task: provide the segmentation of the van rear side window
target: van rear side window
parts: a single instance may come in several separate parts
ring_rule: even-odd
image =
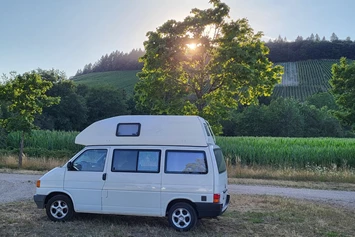
[[[226,171],[226,164],[221,149],[214,149],[214,152],[216,161],[218,168],[219,173],[222,173]]]
[[[205,152],[203,151],[166,151],[165,173],[183,173],[202,174],[206,174],[207,172],[207,168]]]

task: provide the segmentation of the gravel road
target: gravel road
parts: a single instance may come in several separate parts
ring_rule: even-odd
[[[0,203],[4,203],[8,202],[26,200],[33,198],[35,192],[36,186],[36,182],[42,175],[32,175],[16,174],[0,173]]]
[[[307,200],[324,202],[350,208],[355,209],[355,192],[347,191],[320,190],[310,189],[288,188],[271,186],[249,185],[239,185],[231,184],[229,187],[229,193],[240,194],[263,195],[272,195]],[[32,175],[16,174],[0,173],[0,203],[3,203],[15,201],[28,200],[32,199],[35,192],[35,181],[41,177],[41,175]]]

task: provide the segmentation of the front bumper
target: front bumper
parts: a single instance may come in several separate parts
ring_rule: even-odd
[[[33,198],[37,206],[37,208],[43,209],[45,206],[45,200],[47,196],[48,195],[43,195],[35,194]]]

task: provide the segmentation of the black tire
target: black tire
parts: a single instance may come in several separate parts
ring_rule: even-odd
[[[47,202],[46,207],[46,213],[49,219],[53,221],[60,221],[62,222],[70,220],[73,216],[74,214],[74,210],[73,205],[71,200],[68,196],[64,195],[57,195],[55,196],[54,196]]]
[[[171,227],[178,231],[187,231],[191,229],[196,225],[197,221],[197,215],[195,210],[191,205],[187,203],[181,202],[182,203],[177,203],[172,206],[169,210],[168,215],[168,220]]]

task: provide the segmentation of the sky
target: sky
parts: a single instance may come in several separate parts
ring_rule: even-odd
[[[148,31],[153,31],[169,19],[182,20],[187,16],[192,8],[207,9],[210,5],[207,0],[44,0],[0,0],[0,74],[7,74],[11,71],[22,73],[38,68],[47,69],[57,69],[65,72],[68,77],[75,75],[76,71],[83,68],[85,64],[96,62],[101,56],[116,51],[129,52],[133,49],[142,48]],[[355,1],[350,0],[221,0],[229,6],[231,19],[247,18],[251,27],[256,31],[263,31],[265,40],[276,38],[280,35],[294,41],[298,35],[305,37],[318,33],[321,38],[325,36],[328,41],[333,31],[341,40],[349,36],[355,41],[355,31],[352,26],[355,21],[355,15],[353,11],[355,7]]]

